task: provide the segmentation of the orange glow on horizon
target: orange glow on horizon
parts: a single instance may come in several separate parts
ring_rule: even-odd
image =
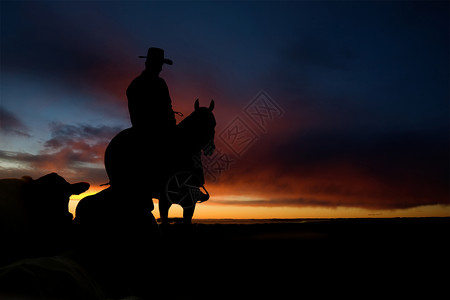
[[[258,201],[262,197],[247,195],[233,195],[219,194],[218,196],[214,196],[207,202],[197,205],[193,220],[198,219],[270,219],[277,218],[281,219],[306,218],[384,218],[407,217],[450,217],[450,205],[428,205],[402,209],[368,209],[356,207],[318,207],[306,206],[302,207],[296,206],[260,206],[256,204],[251,204],[252,201]],[[104,187],[95,187],[80,195],[73,195],[69,204],[69,210],[75,217],[75,210],[79,200],[87,196],[92,195],[104,189]],[[181,207],[177,205],[172,205],[169,215],[171,217],[181,218],[183,211]],[[152,212],[155,218],[159,218],[158,199],[153,199],[156,208]],[[232,203],[237,200],[241,200],[238,204]],[[248,201],[248,205],[242,204]],[[227,200],[231,201],[227,205]]]

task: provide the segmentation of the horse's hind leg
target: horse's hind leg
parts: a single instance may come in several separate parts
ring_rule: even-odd
[[[169,222],[168,216],[169,210],[171,206],[172,205],[170,201],[163,196],[159,199],[159,208],[161,223],[164,224],[168,224]]]

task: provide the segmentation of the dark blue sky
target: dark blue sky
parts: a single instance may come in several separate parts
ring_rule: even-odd
[[[445,1],[292,1],[238,2],[52,1],[1,1],[1,50],[0,113],[1,118],[0,176],[36,175],[53,169],[69,177],[96,182],[106,181],[101,161],[104,148],[115,132],[130,125],[126,105],[125,89],[143,67],[143,61],[136,57],[144,54],[149,46],[163,47],[175,65],[165,67],[161,75],[168,82],[175,110],[189,113],[196,98],[207,104],[212,97],[216,100],[217,133],[223,130],[262,89],[285,111],[283,117],[268,125],[267,132],[258,136],[257,143],[214,183],[223,190],[259,190],[275,203],[285,204],[401,208],[425,204],[448,203],[449,127],[449,3]],[[277,197],[275,191],[284,184],[289,193]],[[257,173],[260,183],[250,180]],[[283,173],[278,182],[270,179]],[[65,143],[48,143],[57,139]]]

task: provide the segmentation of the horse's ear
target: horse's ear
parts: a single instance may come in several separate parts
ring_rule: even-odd
[[[209,110],[212,112],[215,106],[214,100],[211,100],[211,102],[209,106]]]
[[[195,110],[198,110],[199,108],[199,100],[198,98],[195,102],[194,107]]]

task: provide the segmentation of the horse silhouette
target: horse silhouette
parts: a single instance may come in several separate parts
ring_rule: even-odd
[[[111,187],[117,190],[127,191],[130,195],[127,200],[127,205],[144,209],[153,209],[152,198],[157,198],[159,202],[159,209],[162,222],[166,223],[168,219],[168,213],[172,203],[180,204],[183,208],[183,218],[185,223],[190,223],[195,209],[196,197],[192,194],[198,191],[204,185],[203,170],[200,157],[202,150],[205,155],[211,155],[215,149],[214,140],[216,122],[213,111],[215,105],[213,99],[208,107],[200,107],[198,99],[194,103],[194,111],[177,125],[175,132],[170,135],[141,131],[132,127],[122,131],[112,139],[105,152],[105,167],[110,181]],[[177,183],[174,191],[172,184]],[[179,182],[179,178],[184,178],[183,182]]]

